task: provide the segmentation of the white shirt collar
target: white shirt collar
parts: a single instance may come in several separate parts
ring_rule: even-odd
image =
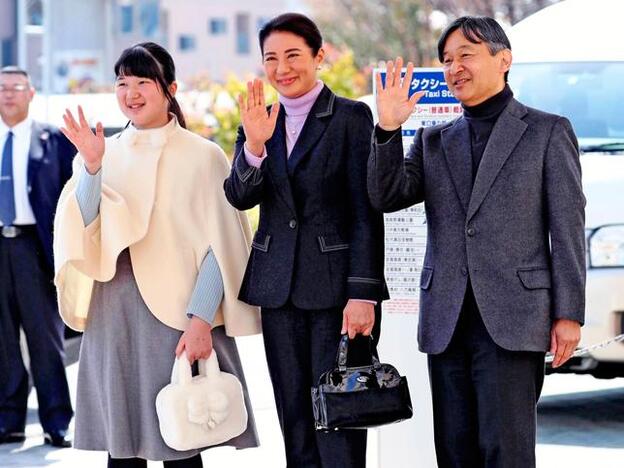
[[[13,127],[9,128],[1,118],[0,121],[0,137],[4,138],[9,131],[9,130],[13,132],[14,136],[18,138],[27,137],[32,129],[32,118],[28,117],[17,124]]]

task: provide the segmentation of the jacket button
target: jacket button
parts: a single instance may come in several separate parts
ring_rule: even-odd
[[[472,228],[468,228],[467,231],[466,230],[468,236],[473,237],[475,235],[476,231],[475,229],[471,227]]]
[[[289,222],[289,226],[291,229],[295,229],[297,225],[297,223],[295,219],[291,219]]]
[[[466,267],[462,267],[461,270],[461,272],[463,276],[467,276],[468,274],[468,269]]]

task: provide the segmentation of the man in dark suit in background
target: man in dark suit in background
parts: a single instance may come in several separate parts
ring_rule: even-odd
[[[402,61],[388,62],[385,87],[378,81],[379,125],[375,128],[368,170],[368,189],[373,205],[388,213],[424,201],[428,228],[427,248],[421,278],[421,309],[418,332],[420,349],[427,353],[433,401],[435,445],[439,468],[535,467],[536,404],[543,384],[545,350],[555,353],[554,367],[568,360],[579,340],[584,314],[585,261],[584,200],[576,138],[567,119],[526,107],[514,99],[506,80],[511,63],[511,46],[502,28],[491,18],[462,17],[451,24],[440,37],[438,51],[448,86],[463,106],[463,115],[452,122],[419,130],[404,161],[400,127],[411,114],[419,95],[408,98],[409,80],[401,80]],[[411,76],[413,67],[409,63],[406,76]]]
[[[20,328],[24,329],[30,357],[30,366],[38,398],[39,416],[44,432],[45,443],[60,447],[71,446],[66,437],[67,427],[73,415],[64,365],[63,336],[64,327],[57,310],[56,294],[53,282],[52,235],[53,218],[58,198],[62,188],[71,175],[71,163],[76,150],[57,129],[33,121],[28,117],[29,108],[34,92],[26,72],[16,67],[6,67],[0,70],[0,166],[1,170],[0,189],[0,376],[0,443],[23,442],[26,418],[29,377],[23,363],[20,347]]]

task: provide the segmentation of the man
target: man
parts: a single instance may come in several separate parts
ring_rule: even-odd
[[[528,108],[515,100],[506,80],[512,59],[509,41],[499,24],[491,18],[462,17],[453,22],[441,35],[437,48],[447,84],[462,105],[464,115],[452,122],[419,130],[404,161],[400,126],[410,115],[420,95],[408,96],[409,80],[401,80],[402,59],[388,63],[385,87],[377,80],[379,123],[374,133],[368,171],[368,188],[373,205],[388,213],[424,201],[428,227],[428,242],[421,279],[421,310],[418,335],[421,350],[427,353],[433,401],[436,455],[440,467],[535,467],[536,404],[543,384],[545,350],[555,353],[554,367],[564,364],[576,347],[584,317],[585,252],[584,247],[584,199],[576,138],[567,119]],[[411,76],[414,67],[408,63],[407,76]]]
[[[8,67],[0,69],[0,169],[0,366],[0,444],[24,441],[29,381],[20,350],[20,327],[24,330],[29,350],[31,370],[38,397],[39,418],[43,428],[45,443],[60,447],[71,446],[65,435],[69,422],[73,416],[63,360],[63,325],[57,310],[55,290],[53,285],[52,232],[54,211],[62,188],[71,175],[71,164],[75,150],[58,130],[33,121],[28,116],[30,103],[35,93],[25,71],[15,67]]]

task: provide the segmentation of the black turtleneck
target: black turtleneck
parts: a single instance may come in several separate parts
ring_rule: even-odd
[[[464,112],[464,117],[469,124],[471,141],[472,167],[473,183],[486,146],[495,123],[498,118],[513,96],[512,90],[506,84],[503,90],[481,103],[474,106],[466,106],[462,105]]]

